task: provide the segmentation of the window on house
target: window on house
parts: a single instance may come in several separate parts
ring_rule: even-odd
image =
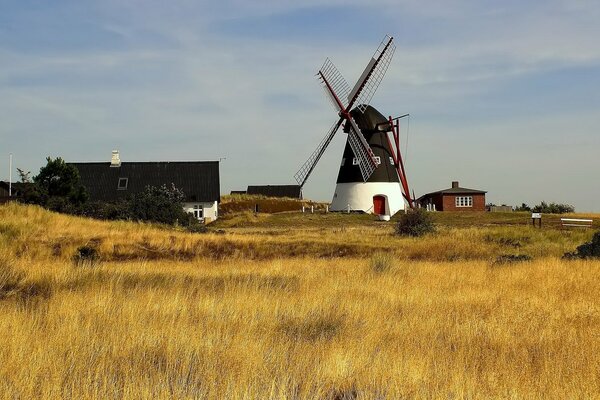
[[[458,207],[472,207],[473,205],[473,200],[472,196],[456,196],[455,199],[455,206]]]
[[[120,190],[126,190],[127,188],[128,182],[128,178],[119,178],[118,182],[118,186],[117,189]]]
[[[201,220],[203,217],[203,209],[202,205],[199,205],[197,204],[193,206],[193,212],[192,210],[193,215],[196,219]]]

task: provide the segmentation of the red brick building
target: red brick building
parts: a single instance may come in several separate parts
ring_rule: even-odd
[[[439,211],[485,211],[485,197],[486,191],[465,188],[461,188],[458,181],[453,181],[451,188],[430,193],[423,195],[417,200],[421,207]]]

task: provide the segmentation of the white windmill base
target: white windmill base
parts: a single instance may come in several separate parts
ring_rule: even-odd
[[[401,210],[405,209],[405,201],[401,191],[401,187],[399,183],[391,182],[361,182],[357,183],[337,183],[333,199],[330,208],[331,211],[361,211],[367,213],[374,213],[381,210],[375,210],[376,207],[386,211],[382,214],[391,216]],[[377,206],[376,201],[382,202],[383,197],[385,204]],[[380,211],[376,213],[381,215]]]

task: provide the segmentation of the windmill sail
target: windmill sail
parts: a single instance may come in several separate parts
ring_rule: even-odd
[[[310,175],[337,131],[343,122],[343,118],[340,118],[332,127],[325,136],[322,140],[318,146],[308,159],[302,166],[298,172],[294,176],[297,182],[301,186],[303,186]]]
[[[350,87],[344,78],[328,57],[319,71],[318,75],[325,91],[336,111],[339,112],[340,108],[345,109],[347,105],[343,102],[348,98],[350,91]]]
[[[364,113],[383,78],[391,61],[395,48],[392,37],[386,36],[379,46],[352,91],[344,78],[331,61],[327,59],[317,74],[329,98],[333,104],[340,117],[308,159],[294,176],[298,183],[303,186],[310,175],[337,131],[343,122],[347,122],[348,143],[358,162],[363,181],[367,181],[378,167],[373,151],[350,113],[353,105],[358,103],[357,109]]]
[[[367,181],[373,173],[377,167],[374,158],[373,152],[356,123],[350,118],[350,128],[348,134],[348,142],[354,154],[357,159],[363,180]]]
[[[385,75],[394,53],[396,47],[391,36],[386,36],[379,46],[353,89],[348,96],[349,105],[358,104],[358,108],[363,112],[369,104]]]

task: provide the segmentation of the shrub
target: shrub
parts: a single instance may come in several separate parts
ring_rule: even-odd
[[[568,252],[564,254],[563,258],[572,259],[578,258],[582,259],[593,258],[600,258],[600,230],[594,234],[591,241],[578,246],[575,252]]]
[[[75,255],[73,257],[73,261],[76,266],[86,267],[87,266],[92,267],[96,266],[99,261],[100,257],[98,250],[94,246],[85,245],[79,247],[76,251]]]
[[[113,202],[92,201],[85,204],[78,210],[78,214],[82,216],[105,220],[125,220],[130,219],[128,208],[129,206],[127,200],[120,200]]]
[[[178,224],[182,226],[189,226],[194,218],[183,210],[182,205],[185,197],[182,191],[173,185],[169,186],[163,185],[159,187],[147,186],[144,191],[133,196],[128,203],[128,214],[132,220],[154,222],[173,225]]]
[[[195,220],[190,222],[188,226],[186,228],[187,231],[191,233],[206,233],[208,232],[208,228],[203,224]]]
[[[435,229],[431,215],[425,210],[421,208],[409,210],[407,213],[401,215],[396,227],[396,234],[403,236],[408,236],[419,237],[429,233],[433,233]]]

